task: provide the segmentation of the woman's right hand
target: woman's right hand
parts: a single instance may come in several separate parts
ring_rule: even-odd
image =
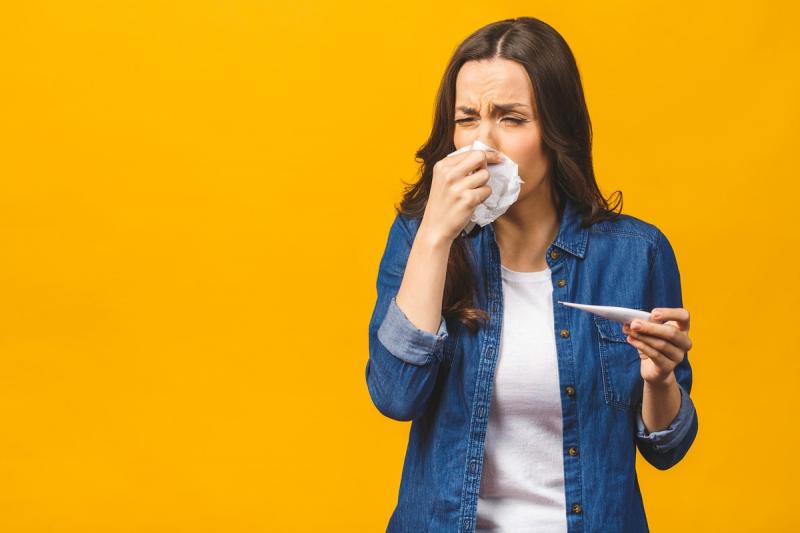
[[[489,177],[488,165],[500,163],[504,158],[498,151],[469,150],[462,153],[444,158],[434,164],[431,188],[419,230],[432,239],[452,243],[467,224],[475,208],[491,195],[491,189],[487,184]]]

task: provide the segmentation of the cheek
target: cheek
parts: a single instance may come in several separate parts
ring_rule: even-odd
[[[530,179],[537,179],[546,171],[547,161],[541,143],[540,137],[537,134],[515,139],[509,144],[507,154],[519,165],[519,173],[523,180]]]
[[[453,138],[454,144],[457,149],[468,144],[472,144],[472,139],[464,132],[463,128],[456,128],[454,132]]]

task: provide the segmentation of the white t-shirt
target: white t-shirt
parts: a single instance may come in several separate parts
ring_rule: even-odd
[[[551,273],[550,269],[534,272],[515,272],[501,265],[504,311],[500,345],[486,438],[484,460],[477,511],[477,532],[528,533],[565,533],[567,528],[563,457],[563,422],[554,328]]]

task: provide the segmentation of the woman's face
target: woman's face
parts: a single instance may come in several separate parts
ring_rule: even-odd
[[[507,59],[495,58],[489,60],[469,61],[460,68],[456,81],[456,101],[454,135],[455,149],[472,144],[476,139],[505,154],[518,164],[518,172],[523,182],[518,200],[539,187],[547,175],[548,161],[542,150],[540,126],[536,116],[533,89],[529,76],[521,64]]]

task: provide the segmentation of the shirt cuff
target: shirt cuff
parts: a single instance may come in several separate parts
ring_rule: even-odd
[[[444,342],[448,336],[447,326],[442,316],[437,334],[419,329],[410,321],[396,303],[396,297],[392,297],[386,314],[377,332],[378,338],[388,351],[403,361],[417,365],[424,365],[428,363],[435,357],[441,360]]]
[[[637,438],[641,441],[650,444],[653,450],[662,452],[666,452],[678,446],[690,430],[692,421],[695,414],[695,408],[689,395],[682,386],[678,383],[681,393],[681,405],[677,415],[668,427],[663,430],[647,433],[645,425],[642,416],[642,406],[640,403],[636,414],[637,430]]]

